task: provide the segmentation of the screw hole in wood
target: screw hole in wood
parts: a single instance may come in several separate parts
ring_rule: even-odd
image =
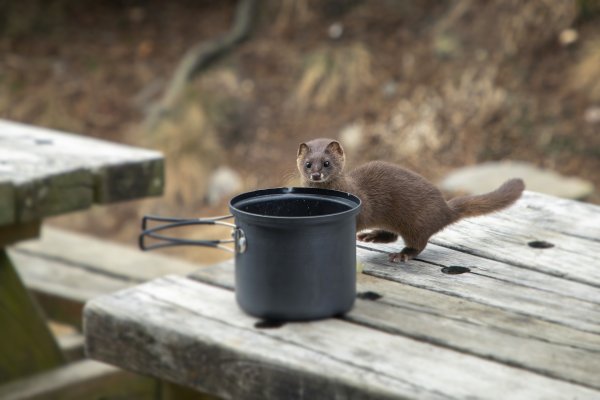
[[[449,267],[445,267],[441,268],[441,272],[445,274],[453,275],[466,273],[471,271],[471,269],[467,267],[459,266],[447,266]]]
[[[551,243],[546,241],[536,240],[537,241],[532,241],[528,243],[528,246],[539,249],[545,249],[554,247],[554,244]]]
[[[274,329],[282,327],[285,323],[283,321],[273,320],[263,320],[256,322],[254,325],[255,328],[260,329]]]
[[[365,300],[372,300],[374,301],[379,299],[383,297],[383,296],[375,292],[371,291],[367,291],[365,292],[361,292],[357,294],[357,298]]]

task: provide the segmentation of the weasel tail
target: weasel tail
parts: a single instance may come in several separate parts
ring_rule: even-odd
[[[510,179],[503,184],[497,189],[491,192],[480,195],[471,195],[454,198],[448,201],[448,205],[455,215],[455,221],[469,217],[479,216],[501,210],[513,204],[521,195],[525,187],[524,182],[520,179]]]

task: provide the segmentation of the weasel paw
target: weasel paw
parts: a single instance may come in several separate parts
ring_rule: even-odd
[[[389,243],[394,242],[398,239],[398,235],[394,233],[382,230],[375,230],[367,232],[362,232],[357,234],[357,239],[364,242],[385,243]]]
[[[417,256],[420,252],[421,251],[414,248],[406,247],[400,252],[398,253],[390,253],[388,258],[390,262],[405,262],[412,259]]]
[[[408,255],[403,253],[390,253],[388,257],[389,261],[394,263],[401,262],[405,262],[409,260]]]

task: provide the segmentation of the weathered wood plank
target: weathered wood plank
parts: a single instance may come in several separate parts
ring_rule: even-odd
[[[22,283],[4,249],[0,249],[0,281],[2,285],[0,292],[0,325],[1,329],[0,352],[0,383],[25,376],[29,374],[42,371],[61,365],[65,361],[44,320],[41,316],[41,311],[37,305],[32,299]]]
[[[335,319],[309,323],[288,324],[276,329],[256,329],[256,320],[242,313],[235,304],[233,292],[178,277],[167,277],[111,295],[97,298],[88,303],[85,310],[86,348],[90,357],[109,362],[117,362],[123,366],[228,398],[262,399],[277,398],[389,398],[408,397],[431,398],[498,398],[497,388],[502,388],[502,397],[536,399],[566,394],[570,398],[596,398],[600,392],[585,387],[547,378],[521,369],[511,367],[407,338]]]
[[[398,307],[421,309],[435,315],[445,316],[454,320],[463,318],[465,322],[478,324],[507,332],[511,332],[516,336],[530,337],[568,347],[573,347],[596,352],[600,352],[600,339],[599,335],[570,328],[563,325],[525,316],[521,313],[490,306],[452,295],[382,279],[362,273],[357,275],[357,292],[362,293],[372,292],[378,294],[385,295],[387,301]],[[195,270],[189,277],[195,280],[234,291],[234,265],[232,260]]]
[[[594,241],[600,241],[600,207],[592,204],[557,197],[529,191],[525,191],[521,199],[513,206],[492,216],[505,220],[521,225],[524,221],[531,221],[538,227],[544,229]]]
[[[360,274],[358,280],[359,297],[353,310],[343,318],[380,330],[410,337],[470,354],[526,369],[552,377],[600,389],[600,383],[597,378],[600,371],[600,336],[574,330],[558,325],[457,298]],[[195,271],[190,278],[232,289],[234,285],[233,262],[225,262],[220,264]],[[366,293],[381,297],[374,301],[362,300]]]
[[[15,253],[27,254],[36,257],[69,265],[83,270],[87,270],[98,274],[130,281],[134,283],[144,281],[168,274],[187,274],[198,268],[200,265],[158,253],[144,253],[135,248],[78,233],[47,226],[43,226],[40,239],[20,243],[12,248]]]
[[[69,264],[56,260],[41,257],[37,255],[13,250],[10,254],[16,265],[17,269],[25,284],[32,293],[44,311],[45,315],[50,319],[81,328],[82,312],[84,303],[95,296],[116,291],[135,283],[131,280],[126,280],[81,268],[76,264]],[[114,257],[118,257],[118,253],[112,253]]]
[[[80,327],[81,323],[83,304],[88,300],[101,294],[110,293],[147,280],[172,273],[187,274],[202,266],[156,253],[143,253],[136,249],[77,233],[45,226],[41,239],[15,245],[9,253],[16,265],[17,269],[25,284],[34,294],[48,317],[57,321]]]
[[[139,198],[150,196],[158,196],[162,194],[164,178],[164,164],[162,159],[155,159],[145,162],[125,162],[120,164],[104,166],[97,170],[95,177],[95,201],[101,204],[124,200]]]
[[[76,264],[70,264],[60,260],[41,257],[35,254],[13,250],[10,254],[16,265],[20,276],[28,288],[35,292],[42,292],[48,295],[61,296],[82,304],[92,298],[102,294],[114,292],[142,281],[111,276],[100,271],[83,268]],[[118,257],[119,253],[114,253],[113,257]],[[91,259],[91,264],[95,265]]]
[[[432,243],[482,257],[491,259],[594,286],[600,289],[600,242],[585,240],[565,234],[540,228],[531,223],[523,223],[523,221],[512,221],[508,222],[495,216],[485,216],[462,221],[447,228],[430,239]],[[547,241],[555,246],[543,249],[531,247],[527,244],[533,241]]]
[[[81,360],[47,372],[0,386],[0,398],[4,400],[69,400],[92,399],[115,399],[148,400],[156,399],[159,391],[159,383],[152,379],[121,370],[109,365],[90,360]]]
[[[0,160],[4,160],[0,168],[0,194],[14,194],[2,198],[2,205],[8,205],[12,198],[15,213],[3,211],[0,220],[1,224],[31,220],[89,207],[93,202],[106,203],[162,194],[164,181],[163,160],[161,153],[36,127],[0,120]]]
[[[92,185],[93,177],[92,172],[84,169],[74,169],[66,173],[62,172],[55,175],[49,175],[41,179],[35,179],[15,186],[16,200],[16,218],[21,223],[39,219],[48,216],[59,215],[67,212],[87,209],[94,203],[94,189]]]
[[[362,249],[358,249],[359,258],[364,262],[363,272],[373,276],[426,289],[499,308],[523,315],[567,326],[571,328],[593,333],[600,333],[600,307],[596,304],[566,296],[562,296],[532,287],[523,286],[477,273],[477,265],[471,265],[473,273],[467,273],[459,275],[449,275],[441,272],[442,265],[436,265],[418,260],[414,260],[403,264],[391,263],[380,254]]]
[[[594,286],[600,288],[600,250],[600,207],[576,201],[563,199],[532,192],[525,192],[522,198],[513,206],[503,211],[489,215],[465,220],[451,226],[431,238],[430,242],[478,256],[491,259]],[[553,247],[543,249],[529,246],[532,241],[542,241],[550,243]]]
[[[10,196],[13,207],[12,216],[12,223],[27,222],[33,220],[38,220],[46,216],[88,208],[92,205],[94,199],[93,176],[91,171],[82,169],[81,165],[73,164],[67,164],[56,156],[43,156],[12,148],[3,135],[4,131],[2,122],[0,120],[0,144],[7,147],[0,149],[0,159],[5,159],[5,169],[0,171],[0,180],[11,185],[12,193],[3,193]]]
[[[600,336],[579,332],[557,325],[484,307],[468,302],[452,302],[438,296],[425,295],[419,298],[414,296],[415,290],[397,290],[394,285],[384,281],[379,285],[372,283],[360,285],[382,296],[378,301],[358,301],[354,312],[347,315],[347,319],[385,331],[405,335],[413,338],[524,369],[557,379],[573,382],[600,390],[600,383],[597,378],[600,371]],[[453,305],[453,310],[445,310],[445,301]],[[535,329],[546,329],[550,332],[535,332]],[[478,313],[485,313],[487,318],[479,318]],[[436,302],[444,302],[440,306]]]
[[[448,266],[461,266],[471,268],[472,272],[484,276],[516,285],[542,290],[563,297],[569,297],[600,305],[600,298],[599,289],[593,286],[555,276],[481,257],[429,243],[424,252],[419,255],[417,259],[439,267],[435,273],[440,277],[441,267]],[[401,240],[397,242],[388,244],[358,243],[364,249],[370,249],[376,252],[381,252],[381,256],[373,253],[372,258],[381,258],[378,262],[385,263],[388,253],[397,251],[404,246]],[[395,264],[387,263],[386,265],[396,265],[400,270],[406,264]]]

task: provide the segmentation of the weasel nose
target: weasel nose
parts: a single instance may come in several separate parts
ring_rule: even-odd
[[[315,172],[317,173],[312,173],[310,177],[312,179],[310,180],[316,181],[320,181],[321,179],[321,173]]]

